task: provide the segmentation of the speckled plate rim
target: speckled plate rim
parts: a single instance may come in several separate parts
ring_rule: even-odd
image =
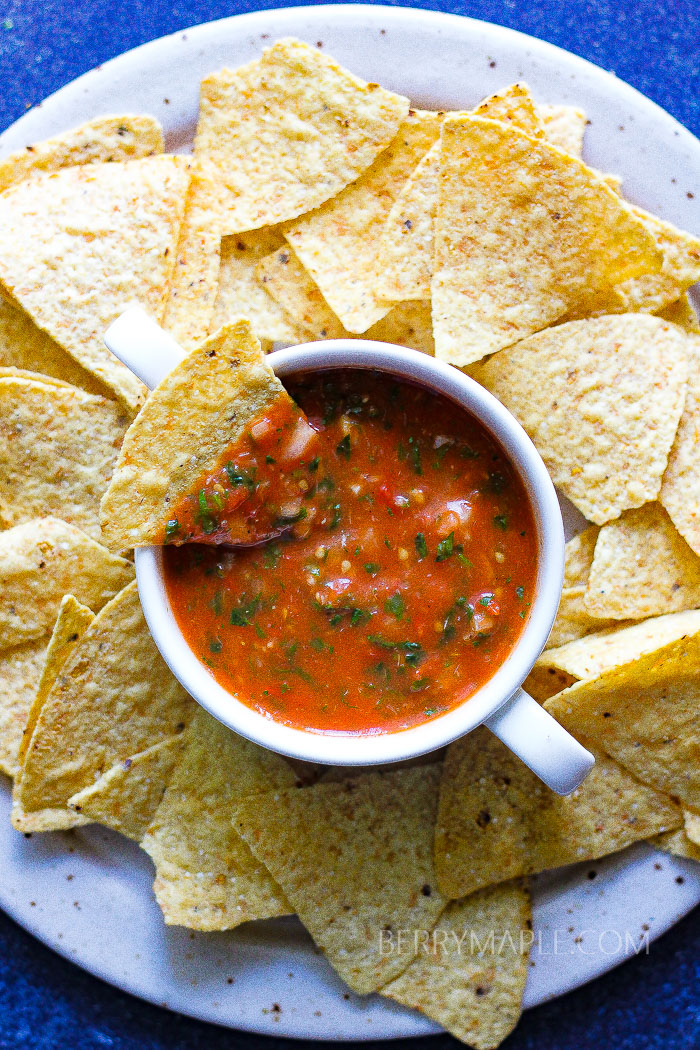
[[[169,149],[187,149],[196,120],[198,78],[215,67],[246,62],[273,38],[289,34],[319,44],[359,75],[410,95],[416,105],[463,108],[511,81],[526,78],[539,101],[578,103],[590,114],[585,156],[590,163],[623,176],[627,198],[700,234],[700,143],[665,112],[624,83],[582,59],[543,42],[502,27],[432,11],[351,4],[272,10],[224,19],[163,37],[125,54],[72,82],[32,110],[0,136],[0,155],[105,112],[140,110],[154,113],[164,124]],[[423,1035],[440,1030],[433,1022],[375,996],[362,998],[349,994],[295,920],[274,920],[222,934],[202,935],[164,926],[150,889],[152,871],[147,857],[133,844],[99,827],[25,839],[9,827],[9,786],[4,778],[0,786],[0,906],[35,937],[93,974],[144,999],[196,1018],[259,1033],[311,1039],[376,1039]],[[700,877],[697,866],[640,844],[604,860],[544,874],[533,881],[535,935],[524,1005],[530,1007],[581,985],[642,950],[700,901]],[[580,525],[572,516],[570,533]]]

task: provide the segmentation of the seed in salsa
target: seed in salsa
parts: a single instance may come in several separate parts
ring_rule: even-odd
[[[184,535],[208,542],[166,546],[166,582],[170,601],[183,634],[218,682],[243,702],[278,722],[312,731],[374,733],[407,728],[451,710],[469,698],[504,662],[522,630],[532,600],[538,550],[533,516],[525,488],[498,445],[475,419],[448,399],[387,375],[343,368],[303,377],[287,384],[293,402],[283,398],[259,420],[176,514]],[[251,534],[272,529],[274,535],[258,545],[232,550],[209,541],[232,542],[226,514],[233,502],[239,522],[252,522]]]

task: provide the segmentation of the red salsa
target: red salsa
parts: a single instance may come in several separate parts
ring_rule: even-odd
[[[287,384],[293,401],[283,397],[229,450],[191,499],[175,509],[165,554],[166,582],[170,601],[183,634],[218,682],[246,704],[283,724],[320,732],[384,732],[412,726],[457,707],[495,673],[514,645],[527,618],[536,576],[537,544],[532,511],[523,485],[502,451],[476,420],[449,400],[389,375],[343,369],[302,377]],[[234,550],[219,545],[243,540],[258,544]]]

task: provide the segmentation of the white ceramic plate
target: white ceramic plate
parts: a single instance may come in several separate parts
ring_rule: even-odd
[[[131,110],[154,113],[164,123],[169,149],[187,149],[196,123],[199,77],[223,64],[234,66],[252,59],[267,42],[290,33],[323,48],[360,75],[410,96],[415,104],[437,108],[467,108],[487,94],[517,79],[526,79],[539,101],[579,103],[591,118],[585,156],[596,167],[623,175],[628,198],[696,233],[700,233],[700,195],[690,196],[700,184],[700,143],[663,111],[621,82],[584,61],[540,41],[492,25],[428,11],[351,5],[268,11],[210,23],[147,44],[78,79],[32,110],[0,137],[0,155],[101,114]],[[267,1034],[324,1039],[388,1038],[433,1033],[439,1028],[421,1016],[373,996],[357,998],[340,982],[295,919],[251,924],[231,933],[202,935],[164,926],[151,892],[152,871],[149,859],[132,843],[98,827],[25,839],[9,827],[9,783],[0,783],[0,905],[36,937],[87,970],[140,997],[200,1019]],[[541,875],[534,883],[535,944],[525,999],[527,1007],[571,990],[642,949],[700,901],[700,868],[640,845],[600,862]]]

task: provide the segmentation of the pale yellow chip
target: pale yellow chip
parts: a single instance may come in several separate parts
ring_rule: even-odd
[[[576,157],[582,157],[585,128],[588,122],[584,111],[574,106],[557,104],[537,103],[537,112],[543,123],[545,135],[549,142],[568,153]]]
[[[143,751],[122,760],[100,776],[96,781],[68,799],[68,808],[90,821],[104,825],[140,843],[152,821],[164,795],[176,763],[184,748],[184,733],[165,738]]]
[[[43,515],[55,515],[77,526],[96,539],[100,537],[99,514],[100,500],[111,478],[128,421],[124,409],[116,402],[69,386],[17,377],[0,377],[0,524],[6,528]]]
[[[604,671],[636,659],[644,653],[652,651],[671,641],[700,631],[700,609],[663,615],[618,629],[613,628],[578,639],[556,648],[549,648],[537,660],[527,680],[526,689],[541,702],[577,681],[597,677]]]
[[[605,672],[597,678],[577,683],[548,700],[545,706],[556,718],[577,735],[585,735],[628,769],[642,782],[677,797],[691,810],[700,810],[700,722],[698,718],[698,697],[700,693],[700,633],[676,640],[632,662]]]
[[[439,142],[433,145],[414,170],[400,191],[384,223],[378,248],[376,263],[376,294],[388,300],[429,299],[431,292],[430,285],[433,268],[433,250],[435,217],[437,206],[441,147]],[[528,88],[524,85],[515,84],[483,100],[474,112],[518,127],[537,138],[544,133]]]
[[[584,601],[585,608],[591,615],[616,619],[636,619],[700,607],[700,560],[676,530],[667,514],[659,504],[653,503],[624,514],[617,520],[603,527],[598,538]]]
[[[48,643],[48,635],[0,653],[0,771],[12,777],[18,773],[18,753],[27,717],[40,680]]]
[[[655,848],[680,857],[700,862],[700,846],[691,841],[686,832],[682,830],[676,830],[653,837],[649,840],[649,844]]]
[[[565,561],[563,587],[576,587],[587,584],[593,559],[596,542],[600,529],[596,526],[590,526],[566,542],[565,547]]]
[[[431,930],[446,904],[436,889],[433,861],[433,836],[441,766],[431,765],[363,776],[340,783],[317,783],[305,789],[270,793],[245,800],[236,807],[235,824],[257,857],[268,868],[330,963],[350,987],[361,994],[377,990],[404,970],[420,949],[413,937],[403,939],[401,949],[390,955],[382,952],[381,931]]]
[[[377,239],[392,206],[413,170],[439,136],[442,115],[434,112],[411,111],[401,125],[395,138],[374,163],[358,180],[314,213],[285,227],[285,236],[320,289],[326,301],[349,333],[363,333],[387,313],[392,303],[381,299],[377,292]]]
[[[557,616],[547,641],[546,649],[560,646],[608,626],[614,625],[616,621],[594,617],[586,611],[584,600],[586,592],[585,586],[564,587],[560,600]],[[530,679],[527,684],[529,689]]]
[[[48,517],[31,521],[0,533],[0,650],[13,647],[48,635],[52,629],[64,594],[71,592],[83,603],[97,611],[133,578],[133,566],[129,561],[112,553],[74,526],[54,518]]]
[[[571,322],[542,332],[493,357],[480,371],[479,379],[519,420],[542,456],[554,483],[589,520],[601,525],[626,510],[656,499],[683,407],[686,391],[688,337],[675,326],[656,317],[632,314]]]
[[[25,149],[11,154],[0,161],[0,192],[13,183],[39,172],[52,172],[64,167],[105,162],[120,162],[162,153],[164,148],[163,133],[159,122],[151,116],[127,114],[101,117],[38,143],[27,145]]]
[[[0,296],[0,365],[45,375],[45,379],[54,378],[68,383],[94,394],[109,395],[110,391],[105,385],[79,365],[62,347],[36,325],[29,315],[19,308]]]
[[[496,121],[470,116],[446,118],[442,133],[441,168],[435,238],[435,266],[431,284],[437,357],[457,365],[466,365],[549,326],[583,295],[660,268],[662,256],[646,227],[596,173],[562,150]]]
[[[116,549],[163,542],[166,525],[178,500],[192,492],[203,473],[216,465],[223,451],[243,434],[250,421],[285,391],[268,364],[246,320],[221,329],[188,355],[149,396],[147,402],[127,432],[109,489],[102,500],[101,515],[104,542]]]
[[[185,746],[161,803],[141,844],[156,864],[155,894],[167,924],[209,931],[231,929],[246,921],[287,914],[293,911],[279,886],[237,833],[233,820],[238,800],[258,796],[266,790],[283,790],[298,783],[296,775],[283,758],[242,738],[199,709],[187,732]]]
[[[419,955],[401,975],[383,988],[381,994],[430,1017],[463,1043],[478,1050],[494,1050],[513,1029],[520,1017],[528,967],[529,948],[533,941],[529,892],[519,881],[513,881],[475,893],[461,901],[451,901],[431,933],[424,937]]]
[[[255,272],[256,278],[265,291],[278,305],[283,315],[303,333],[305,338],[322,339],[347,338],[349,334],[324,298],[318,286],[302,264],[291,246],[286,243],[259,260]]]
[[[260,282],[257,275],[258,265],[271,254],[276,258],[278,250],[290,252],[278,227],[261,229],[224,238],[222,246],[219,288],[212,319],[211,330],[215,331],[222,326],[244,317],[248,320],[254,333],[258,338],[292,343],[304,341],[304,334],[299,325],[294,323],[278,300],[269,294],[264,282]]]
[[[316,208],[356,180],[390,142],[408,111],[408,100],[354,76],[329,57],[299,40],[283,39],[263,51],[261,58],[235,70],[223,69],[204,78],[201,87],[200,113],[194,149],[204,175],[211,183],[222,236],[274,224]]]
[[[658,312],[658,316],[663,318],[676,324],[688,333],[693,335],[700,334],[700,321],[687,292],[683,292],[678,299]]]
[[[36,721],[15,788],[15,808],[28,816],[35,811],[65,806],[69,798],[93,782],[114,764],[185,728],[196,706],[171,674],[154,644],[145,622],[134,581],[103,607],[79,640],[48,693]]]
[[[217,218],[209,194],[209,185],[201,180],[193,163],[185,210],[181,225],[168,296],[164,310],[162,323],[184,350],[188,351],[205,338],[210,331],[219,285],[221,238]]]
[[[103,346],[104,329],[131,303],[137,301],[159,321],[162,316],[174,262],[189,175],[187,157],[165,155],[114,164],[92,164],[41,174],[10,187],[0,197],[0,281],[30,316],[84,368],[112,389],[132,411],[140,405],[144,392],[143,384]]]
[[[693,844],[700,847],[700,814],[687,811],[684,814],[684,823],[685,833]]]
[[[676,528],[696,554],[700,554],[700,336],[689,335],[687,339],[689,364],[688,386],[684,408],[662,481],[659,500],[669,515]]]
[[[581,786],[565,798],[549,790],[504,744],[482,727],[449,747],[444,766],[435,839],[435,857],[440,890],[448,897],[459,898],[491,884],[575,862],[594,859],[618,851],[633,842],[682,825],[682,809],[665,794],[639,782],[625,769],[594,746],[595,765]]]

